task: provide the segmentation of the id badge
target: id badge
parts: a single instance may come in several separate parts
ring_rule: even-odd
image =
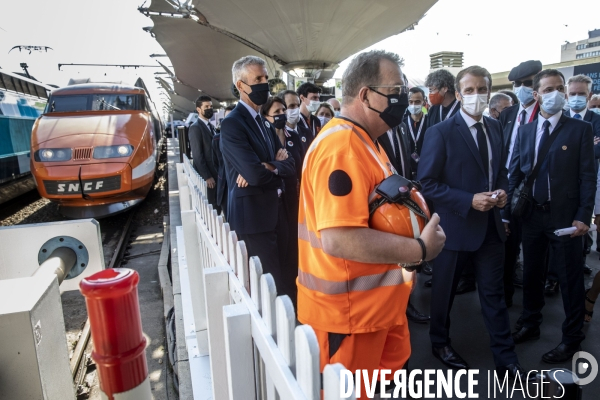
[[[420,161],[420,157],[418,153],[414,152],[411,155],[411,157],[414,161],[418,163]]]

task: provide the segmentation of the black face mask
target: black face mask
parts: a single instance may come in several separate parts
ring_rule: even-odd
[[[256,105],[259,106],[265,104],[269,96],[269,87],[268,83],[264,83],[249,85],[242,81],[246,85],[252,89],[251,93],[243,92],[248,95],[249,99]]]
[[[211,119],[214,114],[214,110],[212,109],[207,109],[203,111],[203,114],[204,118],[209,119]]]
[[[387,97],[388,101],[388,106],[385,110],[381,111],[368,107],[370,109],[379,113],[380,118],[391,128],[393,128],[401,124],[405,113],[408,107],[408,93],[386,95],[376,90],[369,88],[369,89],[382,96]]]
[[[285,114],[274,115],[273,118],[274,119],[273,126],[277,129],[282,129],[285,127],[287,120],[287,115]]]

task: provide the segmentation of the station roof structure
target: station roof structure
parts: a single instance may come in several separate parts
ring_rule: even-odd
[[[324,2],[320,0],[283,0],[275,2],[263,0],[153,0],[148,8],[140,8],[141,12],[153,19],[154,26],[150,31],[169,56],[177,80],[220,101],[236,100],[231,91],[231,67],[234,61],[246,55],[260,56],[268,62],[269,77],[276,77],[281,70],[295,75],[317,73],[313,77],[322,81],[331,78],[340,62],[359,51],[391,36],[413,28],[437,0],[425,0],[418,2],[407,0],[341,0]]]

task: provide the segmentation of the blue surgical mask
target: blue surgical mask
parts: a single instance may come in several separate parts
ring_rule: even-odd
[[[408,108],[407,108],[411,115],[417,115],[421,113],[422,111],[422,106],[420,105],[409,105]]]
[[[591,108],[590,111],[591,111],[599,115],[600,115],[600,108]]]
[[[340,117],[341,113],[341,111],[335,111],[334,113],[334,117]]]
[[[575,96],[569,96],[568,101],[568,105],[570,109],[576,112],[582,111],[587,105],[587,98],[584,96],[577,95]]]
[[[542,101],[540,107],[547,113],[551,115],[557,114],[559,112],[564,108],[566,101],[564,93],[557,90],[541,95]]]
[[[530,103],[534,100],[533,93],[533,89],[522,85],[522,86],[518,87],[513,90],[516,95],[518,98],[521,104],[526,105]]]

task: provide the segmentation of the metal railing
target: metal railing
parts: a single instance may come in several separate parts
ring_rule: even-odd
[[[244,241],[237,241],[237,235],[206,200],[206,183],[195,171],[186,155],[182,164],[177,164],[177,170],[183,237],[188,274],[194,323],[197,336],[199,353],[206,351],[210,358],[213,399],[279,399],[320,400],[322,387],[325,400],[340,400],[340,375],[344,368],[341,364],[327,365],[321,377],[318,342],[313,329],[307,325],[296,326],[296,318],[291,299],[286,295],[278,296],[273,277],[269,274],[264,274],[258,256],[249,259]]]

